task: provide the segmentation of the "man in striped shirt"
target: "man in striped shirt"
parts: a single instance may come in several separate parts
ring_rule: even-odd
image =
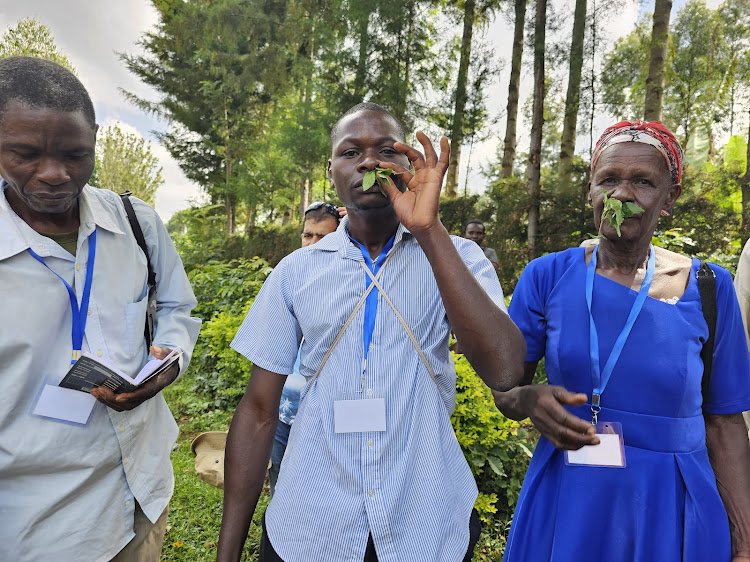
[[[316,561],[447,562],[470,560],[478,535],[477,522],[469,524],[478,490],[451,427],[450,416],[455,404],[455,371],[448,347],[451,327],[475,370],[490,388],[507,391],[521,381],[526,343],[505,312],[502,290],[492,266],[474,242],[448,235],[438,216],[439,194],[448,164],[448,140],[441,139],[440,158],[422,132],[417,134],[426,156],[406,145],[402,126],[389,112],[374,104],[358,104],[343,116],[332,130],[329,180],[349,212],[335,233],[286,257],[269,276],[231,345],[253,362],[252,376],[232,422],[227,442],[224,511],[217,560],[238,561],[261,489],[277,422],[277,408],[284,380],[292,370],[302,337],[300,372],[307,378],[273,498],[265,514],[259,561],[312,562]],[[393,169],[395,179],[363,187],[365,175],[377,167]]]

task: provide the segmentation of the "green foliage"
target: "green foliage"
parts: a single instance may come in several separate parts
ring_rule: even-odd
[[[477,375],[463,356],[456,354],[457,387],[456,406],[451,419],[459,442],[476,479],[480,494],[476,507],[483,522],[489,524],[497,520],[506,520],[511,517],[518,498],[525,473],[535,445],[537,435],[529,423],[521,423],[505,418],[496,407],[490,391]]]
[[[179,211],[172,216],[166,227],[181,257],[186,270],[189,271],[200,265],[206,264],[218,261],[228,261],[231,257],[228,252],[228,236],[224,227],[225,219],[225,210],[223,205],[210,205],[201,207],[193,207]]]
[[[99,132],[97,137],[95,170],[89,182],[92,186],[111,190],[117,192],[128,190],[134,195],[154,207],[157,189],[163,185],[162,168],[150,147],[140,135],[123,131],[118,124],[114,124]]]
[[[0,59],[15,56],[30,56],[50,60],[66,68],[76,75],[76,71],[71,62],[57,47],[49,27],[31,18],[27,18],[19,21],[15,27],[6,30],[0,40]]]
[[[300,247],[300,239],[301,228],[296,225],[290,224],[283,226],[270,225],[263,227],[248,228],[242,238],[237,241],[237,246],[232,252],[244,256],[261,256],[273,267],[284,257]]]
[[[200,399],[196,406],[197,411],[215,408],[233,408],[239,402],[249,378],[251,367],[250,362],[229,347],[230,343],[240,326],[254,298],[271,270],[267,263],[258,257],[247,260],[241,259],[228,262],[211,264],[197,267],[189,272],[188,276],[199,303],[194,312],[204,321],[189,370],[185,376],[192,382],[192,389]]]
[[[241,259],[198,266],[187,274],[199,304],[193,313],[205,320],[209,320],[219,313],[225,313],[236,314],[245,309],[257,294],[266,278],[271,273],[271,268],[266,261],[257,257],[249,259]]]
[[[637,214],[642,213],[644,210],[634,203],[628,201],[624,202],[616,198],[612,198],[608,197],[607,192],[603,190],[604,200],[604,205],[600,224],[599,235],[601,238],[601,228],[605,220],[609,220],[611,225],[616,229],[618,236],[621,236],[620,227],[625,219]]]
[[[368,190],[374,185],[377,180],[378,186],[382,194],[387,197],[387,195],[382,186],[383,182],[387,182],[389,176],[393,174],[393,170],[388,168],[384,169],[376,166],[374,169],[364,173],[362,185],[363,190]]]

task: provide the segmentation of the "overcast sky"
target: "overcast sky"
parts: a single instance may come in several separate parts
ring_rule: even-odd
[[[145,86],[129,73],[116,56],[116,52],[138,53],[137,40],[157,24],[157,15],[148,0],[24,0],[15,2],[7,1],[0,3],[0,33],[16,25],[20,19],[31,17],[47,25],[51,30],[57,45],[77,69],[80,78],[91,94],[100,125],[105,126],[115,121],[123,123],[126,129],[136,130],[148,139],[153,140],[152,130],[164,130],[167,125],[129,105],[118,91],[122,88],[153,100],[158,99],[157,93]],[[152,148],[164,169],[165,185],[157,192],[156,209],[165,222],[175,212],[202,198],[201,190],[185,178],[178,166],[163,147],[154,142]],[[497,57],[505,63],[499,79],[488,91],[488,104],[491,114],[502,115],[506,106],[513,29],[507,18],[501,14],[485,32],[485,38],[492,43]],[[486,182],[478,171],[493,159],[504,134],[504,119],[491,129],[491,139],[474,147],[469,184],[469,191],[482,191]],[[653,10],[653,0],[640,3],[634,0],[615,17],[609,19],[604,32],[611,40],[629,32],[633,27],[641,10]],[[531,68],[524,68],[520,103],[530,94]],[[572,14],[573,0],[552,0],[557,11]],[[521,123],[519,150],[525,150],[528,140],[525,124]],[[463,150],[460,186],[464,185],[468,148]],[[673,13],[684,4],[686,0],[675,0]],[[707,0],[711,7],[718,5],[719,0]],[[604,116],[599,127],[608,125]],[[562,32],[569,38],[570,30]]]

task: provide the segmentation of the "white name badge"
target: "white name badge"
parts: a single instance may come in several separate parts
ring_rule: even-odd
[[[35,404],[31,414],[61,422],[66,422],[81,425],[86,425],[97,402],[96,398],[88,393],[48,384],[44,384]]]
[[[335,433],[382,432],[386,430],[385,402],[382,397],[372,399],[344,400],[334,400],[334,421]]]
[[[587,445],[576,451],[565,450],[565,461],[567,465],[580,465],[602,467],[624,468],[626,464],[623,435],[621,424],[616,422],[599,422],[596,426],[596,435],[600,441],[600,445]]]

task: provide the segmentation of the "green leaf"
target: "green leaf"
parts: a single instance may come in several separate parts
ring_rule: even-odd
[[[627,218],[634,215],[639,214],[644,212],[644,210],[634,203],[630,202],[624,202],[623,207],[624,217]]]
[[[490,467],[496,475],[502,476],[506,476],[504,471],[501,463],[496,457],[488,456],[487,461]]]
[[[376,170],[372,170],[365,173],[363,179],[363,185],[362,183],[363,190],[367,190],[372,187],[376,180]]]

